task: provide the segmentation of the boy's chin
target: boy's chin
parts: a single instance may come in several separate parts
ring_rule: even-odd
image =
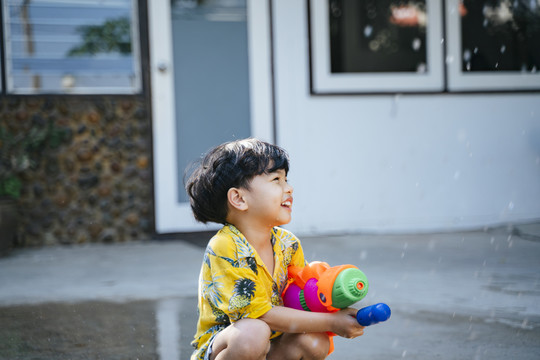
[[[276,226],[280,226],[285,225],[290,223],[292,219],[292,217],[287,218],[289,219],[278,219],[278,223],[280,223]]]

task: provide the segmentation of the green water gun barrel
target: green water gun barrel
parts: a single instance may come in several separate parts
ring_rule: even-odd
[[[367,294],[369,286],[367,278],[363,272],[356,268],[347,268],[338,274],[334,283],[332,291],[332,306],[339,309],[346,308],[363,299]]]

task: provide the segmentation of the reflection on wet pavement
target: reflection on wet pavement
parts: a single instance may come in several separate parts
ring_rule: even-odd
[[[97,301],[74,303],[52,303],[36,305],[27,305],[0,307],[0,359],[36,360],[41,359],[103,359],[107,360],[134,359],[144,360],[157,359],[188,359],[191,352],[190,342],[196,318],[196,298],[191,297],[179,299],[166,299],[155,301],[137,301],[121,303]]]

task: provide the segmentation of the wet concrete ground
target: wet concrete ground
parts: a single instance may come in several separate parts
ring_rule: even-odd
[[[540,225],[532,224],[511,229],[502,228],[476,232],[390,236],[376,235],[352,235],[329,237],[307,237],[301,238],[307,259],[328,261],[331,265],[350,263],[362,268],[370,281],[370,293],[357,307],[380,302],[387,302],[393,310],[390,321],[367,328],[364,336],[353,340],[336,338],[336,350],[329,359],[540,359]],[[0,359],[188,359],[196,318],[196,295],[198,271],[202,260],[203,248],[184,241],[151,241],[142,243],[64,247],[18,250],[0,261]]]

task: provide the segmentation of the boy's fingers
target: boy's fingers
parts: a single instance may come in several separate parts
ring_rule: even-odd
[[[351,316],[356,317],[356,313],[359,311],[357,309],[349,308],[344,308],[346,309],[342,309],[341,311]]]

